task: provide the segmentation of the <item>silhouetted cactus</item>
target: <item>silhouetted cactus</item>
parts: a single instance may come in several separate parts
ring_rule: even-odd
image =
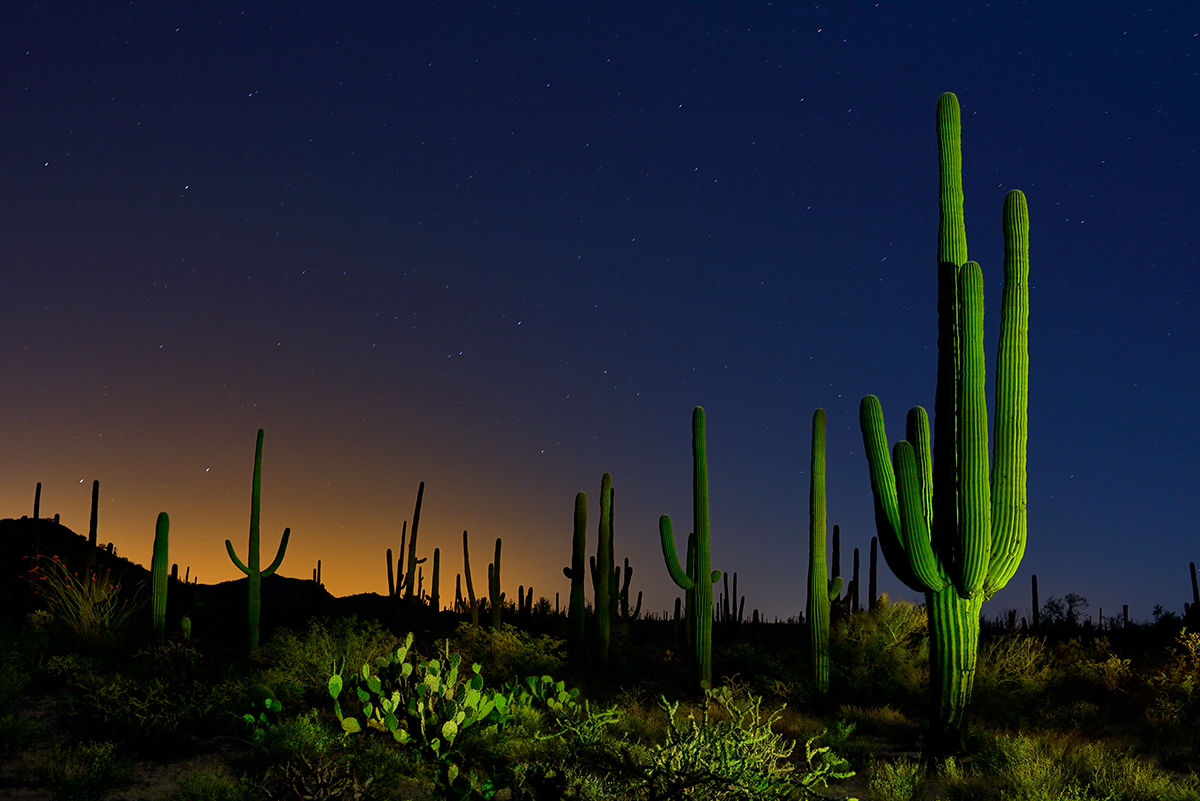
[[[563,568],[565,576],[571,580],[571,591],[568,616],[568,658],[570,666],[577,667],[582,663],[586,633],[586,602],[584,582],[584,568],[586,552],[587,495],[582,491],[577,493],[574,508],[571,566]]]
[[[613,488],[610,474],[606,472],[602,477],[597,554],[590,564],[594,588],[596,632],[596,657],[601,662],[608,660],[614,597],[613,579],[614,569],[612,513],[613,503]]]
[[[473,589],[469,557],[468,536],[468,532],[464,529],[463,536],[464,568],[464,574],[467,588],[469,604],[469,609],[472,625],[479,627],[479,603],[476,598]]]
[[[89,526],[88,544],[85,568],[85,578],[91,577],[95,571],[97,552],[98,513],[99,481],[94,480],[92,488],[91,507]]]
[[[422,481],[419,485],[413,519],[412,530],[408,545],[407,569],[404,583],[406,600],[411,599],[414,595],[417,566],[425,562],[427,558],[417,559],[416,552],[418,528],[423,496],[424,482]]]
[[[501,590],[500,565],[502,539],[497,537],[496,541],[494,562],[489,565],[488,571],[489,593],[489,603],[491,611],[492,627],[496,632],[501,630],[501,613],[506,595]]]
[[[248,576],[248,643],[250,656],[256,652],[259,643],[261,608],[261,579],[275,573],[284,558],[290,534],[290,528],[285,528],[275,559],[265,570],[260,570],[260,534],[259,529],[261,490],[261,467],[264,431],[258,429],[252,485],[251,514],[247,563],[243,563],[238,557],[230,540],[226,540],[227,551],[235,566]]]
[[[433,564],[431,581],[430,602],[430,607],[434,613],[440,612],[439,578],[440,564],[440,549],[435,548],[433,558]]]

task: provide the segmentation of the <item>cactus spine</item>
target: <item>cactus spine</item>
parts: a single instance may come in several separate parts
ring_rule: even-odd
[[[954,747],[954,738],[961,732],[974,678],[981,604],[1012,578],[1024,552],[1026,538],[1027,336],[1028,314],[1028,216],[1024,195],[1015,189],[1005,197],[1002,217],[1005,243],[1004,282],[996,379],[995,424],[990,486],[983,339],[983,286],[980,265],[968,261],[962,207],[960,112],[956,96],[947,92],[938,100],[937,121],[941,170],[938,293],[938,371],[935,399],[936,435],[931,459],[929,422],[924,409],[915,406],[908,414],[906,438],[896,444],[890,461],[879,399],[866,395],[860,406],[860,421],[870,470],[880,545],[889,566],[907,586],[926,594],[931,634],[931,694],[935,747]]]
[[[256,652],[259,640],[261,612],[261,580],[275,573],[284,557],[290,534],[290,528],[285,528],[276,556],[270,565],[264,570],[260,570],[260,533],[259,529],[261,488],[261,467],[264,431],[258,429],[252,485],[251,514],[247,563],[243,563],[238,557],[230,540],[226,540],[227,551],[235,566],[248,576],[248,645],[250,656]]]
[[[564,573],[571,581],[571,591],[568,618],[568,654],[569,662],[574,668],[582,663],[586,633],[586,603],[584,579],[584,569],[586,549],[587,499],[586,493],[578,492],[575,500],[571,566],[564,569]]]
[[[808,624],[811,653],[811,667],[814,686],[820,695],[828,694],[830,665],[829,644],[830,600],[839,594],[842,581],[840,577],[828,578],[825,558],[826,532],[825,455],[825,411],[819,408],[813,414],[810,465],[810,499],[809,566],[805,617]]]
[[[168,574],[168,548],[169,518],[167,512],[160,512],[157,518],[153,548],[151,572],[152,600],[152,620],[154,633],[158,638],[164,634],[167,602]],[[177,566],[175,572],[177,576]]]
[[[694,559],[689,557],[689,567],[694,565],[693,574],[685,573],[678,562],[670,517],[664,514],[660,518],[660,535],[664,557],[669,574],[680,588],[692,592],[687,611],[690,624],[690,633],[695,676],[702,689],[712,688],[711,640],[713,620],[713,585],[721,579],[723,572],[711,569],[705,430],[705,415],[702,407],[697,406],[693,413],[693,491],[694,549],[689,545],[689,552],[694,551]]]

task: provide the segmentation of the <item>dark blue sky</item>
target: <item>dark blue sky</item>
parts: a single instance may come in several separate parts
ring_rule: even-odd
[[[91,479],[102,480],[101,540],[144,562],[158,510],[172,514],[172,558],[210,582],[237,577],[222,540],[244,544],[254,432],[264,426],[264,552],[287,524],[294,533],[281,573],[307,577],[319,558],[331,592],[383,591],[385,547],[396,549],[420,480],[427,481],[419,553],[443,548],[442,598],[452,597],[464,528],[471,533],[478,589],[496,536],[504,537],[503,583],[566,596],[574,492],[596,499],[603,471],[615,476],[617,559],[629,556],[649,610],[669,609],[675,595],[656,540],[659,513],[690,525],[690,412],[696,404],[708,410],[714,568],[737,571],[747,607],[785,618],[802,609],[806,567],[809,427],[816,406],[828,411],[829,518],[864,555],[875,525],[856,412],[862,394],[879,394],[893,440],[910,405],[933,405],[937,170],[934,106],[944,90],[960,98],[968,244],[987,280],[989,372],[997,333],[1003,194],[1015,187],[1027,193],[1031,223],[1029,545],[1018,575],[984,610],[1029,609],[1029,574],[1038,573],[1042,596],[1082,593],[1096,611],[1148,618],[1154,603],[1179,611],[1189,596],[1187,561],[1200,559],[1197,261],[1200,15],[1192,5],[959,3],[932,13],[924,3],[142,3],[16,3],[0,9],[0,370],[0,515],[28,514],[34,482],[44,482],[43,510],[86,532]],[[912,597],[881,567],[882,587]]]

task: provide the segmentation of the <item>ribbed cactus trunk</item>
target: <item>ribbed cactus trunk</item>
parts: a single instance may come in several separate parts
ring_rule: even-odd
[[[808,627],[811,655],[811,675],[816,693],[826,695],[829,689],[830,658],[829,651],[830,600],[840,592],[841,577],[828,578],[826,563],[826,528],[827,524],[825,482],[825,411],[818,408],[813,415],[810,463],[810,498],[809,565],[805,617]]]
[[[905,439],[895,444],[890,461],[881,407],[874,395],[862,398],[860,421],[870,470],[880,547],[891,569],[906,585],[926,595],[931,637],[932,750],[945,753],[958,747],[975,674],[981,604],[1012,579],[1023,554],[1026,540],[1026,491],[1028,268],[1028,217],[1024,195],[1015,189],[1005,197],[1002,219],[1005,246],[1004,281],[995,386],[995,417],[990,467],[983,340],[983,281],[980,266],[967,260],[962,191],[959,105],[952,93],[939,98],[937,116],[941,176],[938,287],[938,382],[935,396],[936,434],[932,442],[926,410],[915,406],[908,414]]]
[[[169,518],[167,512],[160,512],[157,518],[152,557],[151,574],[152,601],[151,605],[153,631],[156,637],[162,637],[165,630],[168,584],[168,552]],[[175,571],[177,576],[177,565]]]
[[[463,536],[464,568],[464,575],[467,588],[469,609],[472,625],[479,627],[479,603],[476,598],[474,592],[469,559],[468,532],[464,529]]]
[[[226,540],[227,552],[237,568],[247,575],[248,581],[247,599],[248,631],[248,650],[252,657],[256,651],[259,643],[261,612],[261,579],[275,573],[284,558],[290,534],[290,528],[285,528],[275,559],[265,570],[260,570],[260,532],[259,528],[261,501],[261,468],[264,432],[259,428],[257,436],[252,488],[250,527],[247,562],[243,563],[238,557],[230,540]]]
[[[614,584],[613,577],[614,569],[612,511],[613,490],[611,476],[607,471],[602,477],[600,515],[598,530],[598,543],[596,561],[593,567],[593,578],[595,590],[596,654],[599,661],[603,662],[608,659],[610,642]]]
[[[500,566],[502,539],[497,537],[496,541],[494,562],[489,565],[488,570],[489,592],[489,603],[491,610],[492,629],[498,632],[501,628],[501,617],[505,596],[501,589]]]
[[[690,627],[694,674],[699,686],[704,689],[712,688],[712,664],[711,659],[713,612],[713,598],[712,585],[721,580],[722,571],[711,569],[705,430],[705,416],[703,408],[698,406],[693,411],[693,491],[694,547],[688,561],[694,564],[694,573],[688,576],[678,562],[670,517],[664,514],[660,519],[660,535],[664,557],[669,574],[679,587],[692,593],[687,611]]]
[[[572,667],[578,667],[583,662],[586,633],[586,600],[584,579],[586,551],[587,501],[586,493],[578,492],[575,500],[571,566],[563,571],[571,581],[571,589],[568,618],[568,658]]]

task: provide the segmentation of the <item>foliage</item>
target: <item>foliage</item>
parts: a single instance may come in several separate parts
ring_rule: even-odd
[[[342,618],[311,620],[302,636],[286,628],[281,628],[259,649],[260,660],[269,665],[261,674],[262,681],[272,687],[281,700],[292,703],[305,699],[312,703],[322,703],[329,676],[334,673],[344,674],[393,651],[401,641],[376,620],[359,621],[355,616]]]
[[[871,767],[868,774],[867,788],[873,801],[920,801],[924,800],[925,770],[919,761],[901,758],[893,761],[877,761]]]
[[[479,663],[482,672],[495,682],[519,681],[522,677],[560,674],[565,663],[564,642],[560,639],[545,635],[534,637],[510,624],[503,624],[499,630],[481,628],[462,622],[450,643],[450,649],[460,655],[464,663]]]
[[[171,801],[242,801],[246,796],[246,790],[242,783],[233,779],[223,771],[210,768],[191,773],[180,778],[176,792],[171,797]]]
[[[99,801],[116,789],[129,783],[130,777],[128,766],[114,755],[114,744],[110,742],[86,743],[70,749],[56,748],[39,770],[41,777],[57,801]]]
[[[678,704],[661,700],[660,705],[668,720],[667,740],[653,750],[647,763],[642,766],[642,793],[650,799],[686,797],[713,799],[785,799],[798,792],[809,795],[832,779],[843,779],[854,775],[845,761],[835,755],[828,746],[815,746],[816,737],[805,744],[806,771],[797,775],[789,759],[796,745],[771,730],[781,715],[782,708],[763,718],[760,698],[748,695],[743,701],[736,701],[728,688],[707,691],[699,722],[690,713],[687,726],[676,721]],[[714,721],[709,717],[712,701],[724,711],[727,720]]]
[[[71,571],[58,556],[39,559],[29,573],[37,577],[39,593],[46,603],[52,615],[83,642],[93,644],[111,640],[127,626],[132,616],[145,601],[136,595],[122,599],[120,585],[109,580],[108,574],[80,577]]]
[[[924,708],[928,671],[928,622],[925,610],[904,601],[892,602],[884,592],[879,598],[876,610],[868,614],[851,615],[844,618],[834,627],[830,644],[837,685],[846,696],[854,698],[857,703],[876,705],[892,704],[908,709]]]

